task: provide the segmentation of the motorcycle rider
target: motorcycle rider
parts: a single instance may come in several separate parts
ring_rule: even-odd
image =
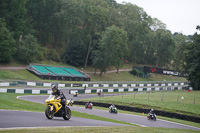
[[[74,95],[75,96],[77,97],[78,93],[79,92],[75,92]]]
[[[70,99],[70,102],[73,102],[73,99]]]
[[[115,110],[113,110],[115,107],[115,105],[113,104],[112,103],[110,107],[113,112]]]
[[[54,95],[58,98],[56,99],[61,99],[61,101],[60,104],[61,102],[63,109],[65,107],[66,103],[66,98],[64,94],[61,90],[59,90],[57,85],[52,85],[52,95]]]
[[[88,106],[92,106],[92,102],[90,100],[88,103]]]
[[[154,114],[155,116],[155,113],[153,109],[152,108],[148,114],[151,118]]]

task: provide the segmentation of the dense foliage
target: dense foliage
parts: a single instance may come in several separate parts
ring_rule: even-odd
[[[196,58],[199,52],[193,52],[188,50],[195,49],[198,44],[198,34],[194,35],[194,42],[191,41],[192,36],[186,36],[180,33],[173,34],[168,30],[166,29],[166,25],[156,18],[152,18],[141,8],[135,5],[129,3],[119,4],[114,1],[116,0],[0,0],[0,62],[10,62],[14,57],[14,60],[19,60],[25,63],[35,62],[41,60],[53,60],[59,62],[61,61],[76,66],[87,67],[87,65],[94,66],[95,70],[98,69],[102,72],[106,72],[106,68],[114,66],[118,71],[126,59],[129,63],[138,64],[142,64],[167,68],[173,68],[187,74],[197,69],[197,64],[189,62],[188,54],[197,59],[193,62],[199,62],[198,58]],[[190,71],[185,70],[190,67]]]
[[[12,56],[15,52],[16,50],[15,42],[10,32],[6,27],[6,24],[3,19],[0,18],[0,62],[9,62],[11,60]]]
[[[193,37],[193,42],[190,43],[186,45],[186,48],[184,52],[185,56],[185,63],[186,61],[185,69],[188,74],[188,80],[189,80],[192,87],[196,90],[200,90],[200,35],[196,33],[195,33]],[[197,29],[200,30],[200,26],[197,26]]]

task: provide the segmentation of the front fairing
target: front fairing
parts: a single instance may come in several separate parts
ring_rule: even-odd
[[[52,109],[54,109],[54,113],[58,112],[62,106],[60,102],[62,100],[60,99],[54,95],[50,95],[45,101],[47,106],[50,106],[52,111]]]
[[[55,97],[54,95],[49,95],[49,96],[45,101],[46,103],[50,101],[52,101],[56,98]]]
[[[52,103],[56,104],[62,100],[54,95],[51,95],[45,100],[46,104],[52,104]]]

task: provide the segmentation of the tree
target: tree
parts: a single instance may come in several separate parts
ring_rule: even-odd
[[[127,33],[123,30],[113,25],[113,26],[107,28],[100,42],[101,48],[101,49],[104,53],[104,54],[108,60],[111,64],[112,65],[116,67],[117,71],[117,73],[119,73],[119,69],[122,65],[124,61],[124,59],[128,54],[128,49],[127,42],[128,38],[127,37]]]
[[[189,38],[181,33],[174,33],[173,37],[175,41],[175,49],[174,53],[175,51],[174,56],[175,56],[173,60],[173,66],[175,70],[181,72],[183,74],[187,73],[184,71],[186,63],[185,62],[185,56],[184,52],[186,49],[187,44],[191,42]]]
[[[94,40],[97,33],[101,33],[105,28],[107,26],[107,22],[108,14],[109,13],[107,7],[107,2],[104,0],[85,0],[84,3],[84,24],[83,28],[85,35],[85,42],[87,49],[87,51],[85,61],[84,69],[86,69],[88,63],[89,55],[93,49],[93,45],[96,45],[93,40]]]
[[[155,53],[156,57],[156,66],[162,67],[168,64],[170,64],[173,58],[174,49],[175,47],[175,43],[173,39],[172,40],[172,36],[171,32],[164,30],[159,29],[159,30],[156,31],[156,35],[155,37],[156,45],[157,49]]]
[[[153,18],[152,21],[151,29],[154,31],[159,30],[157,29],[161,29],[165,30],[166,28],[166,24],[162,23],[161,21],[156,18]]]
[[[16,50],[16,46],[14,45],[16,45],[15,40],[14,40],[12,35],[8,29],[6,28],[6,24],[3,19],[0,18],[0,62],[8,62],[13,58],[11,57],[15,54]]]
[[[106,68],[110,66],[108,65],[110,65],[107,57],[105,56],[103,51],[98,50],[94,50],[92,53],[92,56],[91,57],[93,65],[95,69],[94,75],[96,75],[96,70],[99,69],[100,71],[100,76],[102,76],[103,72],[106,72]]]
[[[188,44],[187,43],[186,50],[184,52],[186,58],[185,59],[186,64],[185,71],[186,71],[188,75],[187,79],[190,81],[190,85],[192,86],[194,90],[200,90],[200,34],[195,33],[193,37],[193,42],[192,42]],[[198,26],[197,25],[197,29],[200,30],[200,27]]]
[[[22,41],[21,46],[19,46],[18,52],[18,56],[19,60],[23,61],[29,64],[30,63],[38,60],[38,58],[42,51],[42,49],[38,43],[36,38],[33,35],[29,34],[30,35],[26,35]]]
[[[64,62],[65,62],[71,65],[78,66],[84,65],[85,53],[86,50],[85,49],[83,41],[81,39],[77,38],[78,39],[71,40],[69,43],[68,47],[66,49],[65,53],[64,53],[62,58]]]
[[[129,53],[128,60],[132,62],[137,63],[143,64],[147,61],[145,55],[146,57],[147,52],[152,51],[148,48],[152,47],[149,39],[151,34],[151,29],[150,27],[152,22],[151,17],[147,15],[145,11],[141,8],[135,5],[128,3],[129,4],[124,4],[119,6],[119,10],[120,16],[118,17],[119,23],[117,26],[121,27],[127,32],[128,40],[128,45]]]
[[[10,32],[13,32],[13,36],[15,40],[18,40],[21,34],[22,36],[26,30],[26,18],[25,18],[27,10],[26,11],[26,6],[27,0],[1,0],[0,3],[0,16],[1,18],[5,18],[5,21]]]

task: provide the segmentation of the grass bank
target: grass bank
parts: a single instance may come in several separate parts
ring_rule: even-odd
[[[187,81],[185,78],[179,77],[171,76],[156,74],[150,74],[150,78],[140,78],[132,75],[128,72],[120,72],[120,74],[114,73],[107,73],[100,76],[97,74],[95,77],[93,74],[89,74],[91,78],[91,81],[165,81],[163,80],[170,81],[182,81],[186,82]],[[12,80],[20,80],[39,81],[58,82],[62,82],[71,83],[71,81],[67,81],[49,80],[43,80],[26,70],[0,70],[0,79],[5,80],[9,79]],[[74,80],[73,82],[75,82]]]
[[[199,133],[199,131],[191,130],[182,129],[162,128],[158,128],[144,127],[146,128],[140,127],[71,127],[59,128],[55,128],[51,127],[53,128],[40,128],[34,129],[16,129],[0,130],[0,132],[5,133],[28,133],[32,132],[43,133],[55,132],[56,133],[61,132],[80,133],[95,133],[93,132],[100,133],[131,133],[135,132],[140,133],[175,133]]]

